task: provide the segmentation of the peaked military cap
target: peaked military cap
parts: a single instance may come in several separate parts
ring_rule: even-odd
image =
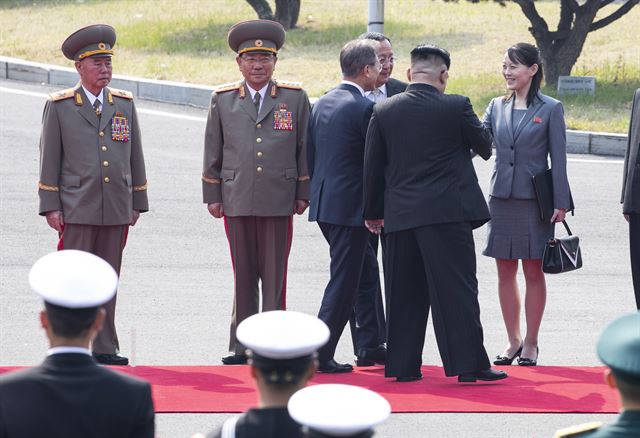
[[[351,385],[337,384],[323,384],[304,388],[295,393],[288,402],[288,412],[294,420],[306,427],[317,436],[343,437],[370,436],[373,428],[387,419],[391,411],[390,405],[386,399],[377,393],[367,389]]]
[[[602,362],[612,369],[616,377],[634,384],[640,384],[640,313],[636,312],[619,318],[610,323],[602,333],[597,345],[597,352]]]
[[[251,353],[259,355],[263,358],[275,361],[283,361],[312,355],[329,340],[330,332],[326,324],[315,316],[293,311],[269,311],[253,315],[241,322],[238,326],[236,335],[239,341],[249,349]]]
[[[286,33],[283,27],[280,23],[269,20],[251,20],[238,23],[231,27],[228,34],[228,43],[231,49],[239,54],[250,52],[264,52],[276,54],[284,43]]]
[[[112,56],[114,52],[113,48],[116,42],[116,34],[115,30],[112,26],[104,24],[95,24],[80,29],[71,34],[63,43],[61,48],[65,57],[71,60],[78,61],[91,56]]]
[[[29,273],[29,283],[32,289],[48,303],[69,309],[76,309],[98,307],[109,301],[115,295],[118,279],[115,270],[102,258],[87,252],[76,250],[62,250],[42,256],[32,267]]]

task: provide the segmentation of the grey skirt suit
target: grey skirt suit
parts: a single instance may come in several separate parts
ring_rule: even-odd
[[[482,122],[493,134],[496,157],[490,186],[489,209],[492,217],[488,225],[488,237],[484,255],[500,259],[541,259],[546,241],[552,237],[554,232],[553,224],[543,222],[540,218],[532,180],[533,176],[549,168],[548,157],[551,161],[554,195],[554,209],[568,209],[570,204],[570,191],[566,169],[566,130],[562,102],[539,93],[517,124],[513,116],[513,98],[498,97],[493,99],[488,106]]]

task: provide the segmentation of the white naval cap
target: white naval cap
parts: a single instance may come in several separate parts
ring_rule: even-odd
[[[277,310],[259,313],[251,316],[240,323],[237,328],[236,335],[237,339],[252,352],[264,358],[276,360],[286,360],[311,355],[328,341],[330,332],[326,324],[317,317],[298,312]]]
[[[295,393],[289,400],[288,409],[290,416],[297,422],[310,429],[330,436],[343,437],[362,433],[373,428],[387,419],[391,411],[390,405],[386,399],[377,393],[367,389],[351,385],[337,384],[323,384],[304,388]]]
[[[29,283],[32,289],[48,303],[71,309],[97,307],[107,302],[115,295],[118,279],[116,272],[106,261],[99,257],[87,252],[76,250],[62,250],[42,256],[32,267],[29,273]]]

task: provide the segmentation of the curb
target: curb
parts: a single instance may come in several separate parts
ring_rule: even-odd
[[[191,106],[199,108],[207,108],[210,102],[210,96],[215,87],[205,85],[147,79],[114,74],[110,85],[116,88],[120,88],[131,92],[140,99]],[[14,80],[66,87],[71,87],[77,84],[78,76],[75,69],[27,61],[20,59],[0,56],[0,79]],[[589,154],[613,156],[624,156],[627,145],[627,134],[603,133],[585,131],[567,130],[567,152],[574,154]]]

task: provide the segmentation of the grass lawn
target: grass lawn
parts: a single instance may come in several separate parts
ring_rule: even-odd
[[[239,76],[232,52],[226,44],[227,30],[237,21],[256,18],[253,9],[243,0],[0,0],[0,54],[34,61],[71,66],[59,50],[61,43],[71,32],[84,25],[100,22],[112,24],[118,31],[114,69],[116,73],[144,77],[213,85],[237,80]],[[534,42],[527,29],[529,24],[515,3],[501,7],[491,2],[473,5],[463,1],[456,3],[427,0],[387,0],[385,32],[392,38],[397,58],[395,76],[402,79],[408,62],[408,52],[418,43],[433,42],[449,50],[453,56],[448,92],[470,95],[477,113],[481,114],[490,98],[505,92],[500,72],[502,55],[508,46],[519,41]],[[640,46],[637,42],[640,25],[640,7],[636,7],[622,19],[589,35],[573,74],[595,76],[597,81],[596,97],[564,97],[568,128],[626,133],[633,91],[640,86]],[[343,44],[366,30],[367,0],[302,0],[299,29],[289,32],[276,69],[276,78],[303,82],[310,96],[318,96],[341,80],[337,55]],[[536,2],[542,14],[553,27],[558,20],[558,3],[554,1]],[[546,89],[546,94],[555,95],[554,90]]]

